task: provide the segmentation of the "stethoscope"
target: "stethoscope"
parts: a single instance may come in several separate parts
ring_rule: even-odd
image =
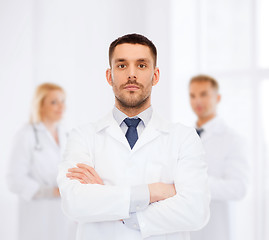
[[[35,138],[35,145],[34,149],[37,151],[42,151],[43,149],[40,143],[38,135],[38,131],[35,125],[36,124],[32,124],[33,129]],[[68,133],[66,133],[66,138],[68,137]]]
[[[34,149],[37,151],[42,151],[42,147],[40,143],[38,135],[38,131],[35,125],[33,123],[32,125],[33,129],[35,138],[35,145]]]

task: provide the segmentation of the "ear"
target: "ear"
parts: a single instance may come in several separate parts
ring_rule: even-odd
[[[221,96],[222,95],[218,94],[217,98],[217,102],[218,104],[221,100]]]
[[[112,76],[111,69],[110,68],[106,70],[106,77],[107,81],[111,87],[112,85]]]
[[[155,67],[154,72],[154,74],[152,82],[152,86],[154,86],[159,82],[160,72],[158,67]]]

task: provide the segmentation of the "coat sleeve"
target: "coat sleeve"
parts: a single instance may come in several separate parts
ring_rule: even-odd
[[[26,127],[20,131],[16,134],[11,151],[10,156],[7,177],[7,181],[10,191],[16,194],[25,200],[28,201],[34,198],[35,194],[37,193],[40,188],[39,183],[32,178],[29,173],[31,166],[31,137],[30,130]]]
[[[82,184],[76,180],[71,180],[66,177],[69,168],[76,167],[76,163],[84,163],[90,166],[94,167],[93,155],[90,149],[93,148],[93,141],[91,140],[93,137],[91,133],[85,134],[85,131],[80,129],[73,130],[68,138],[63,162],[60,164],[58,177],[57,179],[62,199],[62,206],[65,214],[75,220],[81,222],[98,222],[118,220],[130,217],[129,216],[130,200],[130,187],[117,186],[93,184]]]
[[[228,148],[227,153],[224,160],[223,171],[223,176],[219,177],[209,176],[209,184],[212,196],[212,200],[219,200],[224,201],[235,200],[239,200],[245,196],[247,191],[249,174],[249,166],[246,153],[247,149],[247,145],[245,141],[241,137],[236,135],[233,135],[228,138],[229,142],[226,143]]]
[[[145,210],[137,213],[141,233],[144,238],[154,235],[170,234],[183,231],[184,232],[195,231],[200,229],[209,221],[209,206],[210,198],[207,180],[207,166],[204,160],[204,151],[200,140],[194,130],[191,129],[181,144],[179,152],[177,167],[174,174],[174,182],[177,194],[175,196],[149,205],[149,207]]]

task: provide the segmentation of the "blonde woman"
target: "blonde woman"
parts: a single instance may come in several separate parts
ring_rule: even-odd
[[[74,239],[74,233],[70,232],[70,226],[68,221],[61,211],[59,190],[56,181],[58,166],[61,159],[61,154],[66,140],[66,136],[59,124],[65,110],[65,92],[60,86],[50,83],[45,83],[37,87],[34,97],[30,122],[21,129],[16,136],[11,155],[8,177],[8,181],[10,190],[19,196],[19,240],[57,240]]]

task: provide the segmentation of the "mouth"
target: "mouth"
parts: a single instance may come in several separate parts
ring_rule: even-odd
[[[196,110],[198,112],[202,112],[203,110],[203,108],[201,107],[197,107]]]
[[[129,91],[136,91],[140,89],[137,85],[128,85],[123,88]]]

